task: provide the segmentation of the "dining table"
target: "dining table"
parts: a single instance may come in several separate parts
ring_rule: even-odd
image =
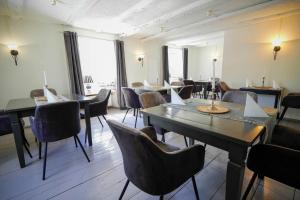
[[[169,103],[145,109],[142,110],[144,123],[145,126],[156,126],[185,136],[190,138],[190,145],[193,145],[194,141],[200,141],[204,143],[221,149],[228,152],[228,159],[226,177],[226,189],[225,200],[236,200],[241,199],[242,183],[243,185],[245,166],[245,162],[248,150],[252,145],[258,142],[265,142],[271,133],[276,122],[276,116],[271,115],[264,118],[244,117],[244,105],[237,104],[218,101],[214,101],[214,104],[220,106],[228,108],[229,112],[221,114],[211,114],[198,111],[198,107],[202,105],[211,105],[211,100],[208,100],[195,98],[186,100],[184,105],[178,105]]]
[[[140,94],[146,92],[159,92],[163,94],[164,94],[171,90],[172,89],[177,90],[175,91],[179,91],[183,86],[164,86],[156,85],[152,85],[150,86],[133,87],[131,87],[136,93]]]
[[[31,98],[19,98],[17,99],[13,99],[9,100],[5,109],[5,113],[9,116],[12,129],[19,162],[21,168],[24,168],[26,166],[23,148],[23,141],[22,132],[24,132],[24,128],[20,121],[21,118],[26,117],[34,116],[35,110],[37,106],[48,103],[47,101],[36,98],[35,99]],[[88,137],[88,142],[89,146],[92,146],[91,126],[89,104],[94,97],[92,96],[87,97],[87,96],[75,94],[70,94],[66,95],[62,95],[58,97],[61,101],[70,100],[74,100],[79,102],[81,107],[83,107],[85,112],[85,117],[86,129]]]

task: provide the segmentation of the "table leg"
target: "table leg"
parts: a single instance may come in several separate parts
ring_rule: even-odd
[[[274,108],[277,108],[278,107],[279,95],[276,95],[275,98]]]
[[[13,133],[18,157],[20,166],[22,168],[26,167],[25,166],[25,161],[23,147],[23,139],[22,134],[23,128],[19,120],[20,120],[18,114],[16,113],[10,113],[9,116]]]
[[[243,183],[245,167],[245,162],[247,151],[240,148],[234,148],[236,149],[231,149],[229,152],[229,161],[227,166],[226,183],[226,200],[240,200],[241,198],[241,192]]]
[[[88,139],[89,146],[92,146],[92,140],[91,129],[90,114],[89,104],[87,102],[85,105],[85,116],[86,128]]]
[[[204,92],[203,90],[204,95],[204,99],[207,99],[207,89],[208,85],[206,84],[204,84]]]

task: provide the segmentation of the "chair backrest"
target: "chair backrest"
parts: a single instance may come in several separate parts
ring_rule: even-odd
[[[236,103],[244,105],[246,104],[246,100],[247,94],[251,96],[254,100],[256,103],[258,98],[256,93],[244,91],[235,90],[233,91],[228,91],[223,95],[222,100],[222,101],[227,102]]]
[[[295,188],[300,189],[300,175],[299,171],[300,167],[300,151],[275,145],[269,144],[259,144],[252,147],[248,155],[247,163],[247,167],[251,170],[263,176],[266,176],[270,178]]]
[[[134,82],[130,85],[132,85],[132,87],[141,87],[145,85],[141,82]]]
[[[139,95],[139,99],[142,107],[145,108],[153,107],[162,104],[166,103],[166,101],[162,95],[158,92],[146,92]]]
[[[194,81],[192,80],[183,80],[184,85],[194,85]]]
[[[169,173],[167,173],[170,169],[166,168],[164,161],[164,157],[167,153],[162,150],[147,136],[142,132],[136,129],[129,128],[122,124],[118,122],[110,120],[106,120],[111,129],[118,143],[122,153],[125,173],[127,177],[132,183],[143,191],[154,195],[163,194],[170,189],[171,183],[169,183],[173,181],[167,179]]]
[[[30,97],[32,98],[37,97],[44,96],[44,90],[42,89],[34,89],[36,90],[32,90],[30,93]],[[58,95],[57,94],[56,90],[52,88],[48,88],[49,91],[52,92],[54,95]]]
[[[194,86],[192,85],[188,85],[190,86],[184,86],[178,93],[179,96],[183,99],[187,99],[191,98],[191,97],[193,90]]]
[[[90,104],[90,116],[92,117],[96,116],[103,115],[107,114],[107,111],[108,101],[111,94],[111,90],[107,89],[101,89],[97,95],[92,101]]]
[[[1,114],[0,115],[0,136],[3,135],[7,134],[12,133],[12,130],[9,117],[7,116],[9,115]]]
[[[125,102],[127,108],[141,108],[140,102],[139,101],[139,97],[133,89],[127,87],[123,87],[122,90],[124,96]]]
[[[173,81],[175,82],[171,82],[171,86],[184,86],[185,84],[181,81]]]
[[[63,139],[74,136],[80,132],[80,124],[79,103],[76,101],[68,101],[66,102],[61,102],[48,104],[37,106],[32,126],[32,129],[36,137],[42,142],[51,142]]]
[[[287,107],[294,108],[298,108],[299,110],[300,106],[300,93],[289,93],[288,95],[283,98],[282,102],[282,106]]]

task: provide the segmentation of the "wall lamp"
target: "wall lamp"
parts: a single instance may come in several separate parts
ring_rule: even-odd
[[[9,50],[10,48],[10,53],[14,61],[16,66],[18,65],[18,55],[19,53],[17,49],[17,45],[15,44],[11,44],[9,45],[8,46]]]
[[[142,54],[138,55],[137,58],[138,62],[140,62],[143,68],[144,60],[144,55]]]
[[[274,60],[276,60],[278,52],[279,51],[281,50],[281,44],[282,42],[280,38],[279,37],[277,38],[272,41],[273,49],[273,56]]]

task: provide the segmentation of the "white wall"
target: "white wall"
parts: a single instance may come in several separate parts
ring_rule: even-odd
[[[272,39],[279,33],[280,19],[264,22],[237,29],[233,29],[225,32],[223,71],[223,79],[233,87],[237,88],[245,85],[246,78],[253,81],[257,85],[261,85],[262,76],[266,76],[267,85],[271,85],[272,80],[274,80],[289,91],[300,92],[300,81],[299,77],[300,71],[300,28],[299,23],[300,19],[300,15],[294,15],[282,18],[282,22],[281,35],[283,39],[282,48],[279,52],[276,62],[273,60],[272,47]]]
[[[214,45],[202,47],[189,47],[189,61],[188,78],[192,77],[195,80],[206,80],[212,77],[213,71],[212,65],[212,61],[213,57],[216,57],[217,59],[215,71],[216,73],[216,77],[221,78],[222,78],[223,53],[223,39],[218,39],[218,42]]]
[[[69,93],[69,85],[68,72],[66,62],[63,36],[62,33],[63,29],[62,26],[41,23],[30,21],[25,21],[21,19],[10,19],[6,17],[0,17],[0,89],[1,93],[0,100],[0,108],[5,108],[6,104],[8,100],[14,98],[29,97],[29,94],[32,89],[41,88],[43,84],[43,71],[47,70],[48,82],[49,86],[55,88],[60,94]],[[19,45],[19,62],[18,66],[15,66],[9,52],[7,45],[11,43],[15,43]]]

